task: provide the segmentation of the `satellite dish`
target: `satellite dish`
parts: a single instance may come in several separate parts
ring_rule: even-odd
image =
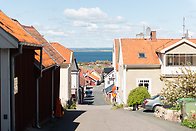
[[[151,29],[152,28],[148,27],[146,29],[146,37],[150,37]]]

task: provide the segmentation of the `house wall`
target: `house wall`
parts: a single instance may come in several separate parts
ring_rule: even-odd
[[[42,73],[42,78],[40,79],[39,92],[39,98],[40,96],[39,102],[40,120],[41,122],[47,119],[51,116],[52,112],[51,113],[51,108],[52,98],[51,100],[52,94],[52,69],[54,68],[50,68],[46,70]]]
[[[79,88],[79,73],[77,72],[72,72],[71,75],[71,82],[72,80],[71,85],[71,91],[72,89],[71,94],[75,94],[77,89]]]
[[[108,87],[113,84],[114,84],[114,81],[115,75],[114,71],[110,72],[105,78],[104,82],[105,84],[104,83],[106,89]]]
[[[7,131],[11,129],[11,119],[10,112],[11,114],[10,105],[10,50],[8,49],[0,49],[0,104],[1,114],[0,125],[0,130],[5,130]],[[7,119],[3,119],[3,116],[7,116]]]
[[[18,91],[15,95],[15,119],[16,131],[20,131],[25,129],[24,128],[30,125],[34,125],[33,124],[35,120],[36,110],[36,81],[34,73],[34,50],[30,49],[24,49],[23,47],[23,53],[15,58],[15,79],[17,76],[18,80]]]
[[[177,53],[181,54],[185,54],[189,53],[190,54],[196,54],[195,52],[196,50],[195,48],[185,43],[184,43],[180,45],[171,50],[170,49],[167,53],[173,54]]]
[[[149,92],[151,95],[157,95],[155,94],[160,93],[161,89],[164,87],[164,83],[160,80],[161,70],[159,69],[128,69],[126,73],[126,101],[128,97],[128,95],[130,91],[131,90],[137,87],[137,80],[140,79],[150,79],[150,83]]]
[[[60,72],[60,96],[61,102],[63,106],[67,106],[66,105],[68,101],[69,99],[70,101],[71,95],[71,70],[70,66],[66,66],[68,67],[61,67]]]
[[[121,103],[127,103],[125,102],[127,101],[124,102],[123,99],[125,99],[123,95],[125,93],[124,86],[124,76],[125,78],[124,72],[123,59],[122,55],[123,51],[122,53],[121,43],[120,42],[119,51],[119,58],[118,73],[118,81],[119,89],[117,93],[119,94],[117,100],[118,101]]]

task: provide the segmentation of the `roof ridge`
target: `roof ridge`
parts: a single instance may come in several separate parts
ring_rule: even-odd
[[[56,50],[58,54],[66,61],[66,60],[60,52],[54,47],[53,46],[52,44],[54,43],[55,45],[55,42],[51,42],[50,45],[54,48],[55,52]],[[57,44],[59,44],[58,42]]]

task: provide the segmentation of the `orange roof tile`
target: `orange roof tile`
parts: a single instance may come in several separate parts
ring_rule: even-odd
[[[42,52],[42,64],[45,68],[49,67],[53,65],[55,65],[55,63],[51,58],[45,51],[44,49]],[[36,54],[35,55],[35,59],[40,62],[40,50],[35,50]]]
[[[30,26],[22,25],[23,28],[32,36],[37,40],[41,43],[39,44],[43,44],[48,43],[38,31],[32,26]]]
[[[114,52],[115,50],[115,57],[116,63],[115,64],[117,72],[118,70],[119,57],[119,39],[115,39],[114,44],[115,48]]]
[[[92,74],[88,73],[87,72],[87,76],[88,76],[93,79],[97,81],[101,80],[96,76]]]
[[[13,21],[12,19],[7,16],[0,10],[0,27],[8,33],[10,34],[14,37],[20,42],[24,42],[34,44],[38,44],[40,43],[36,40],[21,27],[19,23],[18,25],[18,23]]]
[[[121,39],[121,44],[123,60],[123,64],[128,65],[138,65],[136,64],[145,65],[151,65],[160,64],[157,54],[157,52],[161,51],[161,50],[170,46],[181,40],[182,39],[158,39],[151,41],[153,40],[147,39],[135,39],[123,38],[125,39]],[[139,53],[145,53],[146,58],[139,58]],[[195,43],[196,41],[195,39],[190,39],[190,41]]]
[[[66,59],[65,63],[71,63],[70,58],[71,60],[71,55],[73,52],[73,51],[56,42],[51,42],[53,43],[49,43],[58,51],[56,52],[59,52],[64,59],[65,61]]]
[[[49,44],[37,30],[32,26],[24,26],[23,24],[23,28],[36,39],[41,43],[39,44],[43,44],[44,42],[44,44],[43,48],[44,52],[48,54],[48,56],[50,56],[53,61],[55,61],[56,64],[60,64],[64,62],[64,60],[62,56]],[[53,63],[52,61],[51,65]]]

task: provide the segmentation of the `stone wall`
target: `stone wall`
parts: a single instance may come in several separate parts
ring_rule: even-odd
[[[181,122],[181,117],[180,119],[181,114],[181,111],[173,110],[166,109],[162,107],[157,107],[155,110],[154,115],[159,118],[170,121],[177,122]]]

